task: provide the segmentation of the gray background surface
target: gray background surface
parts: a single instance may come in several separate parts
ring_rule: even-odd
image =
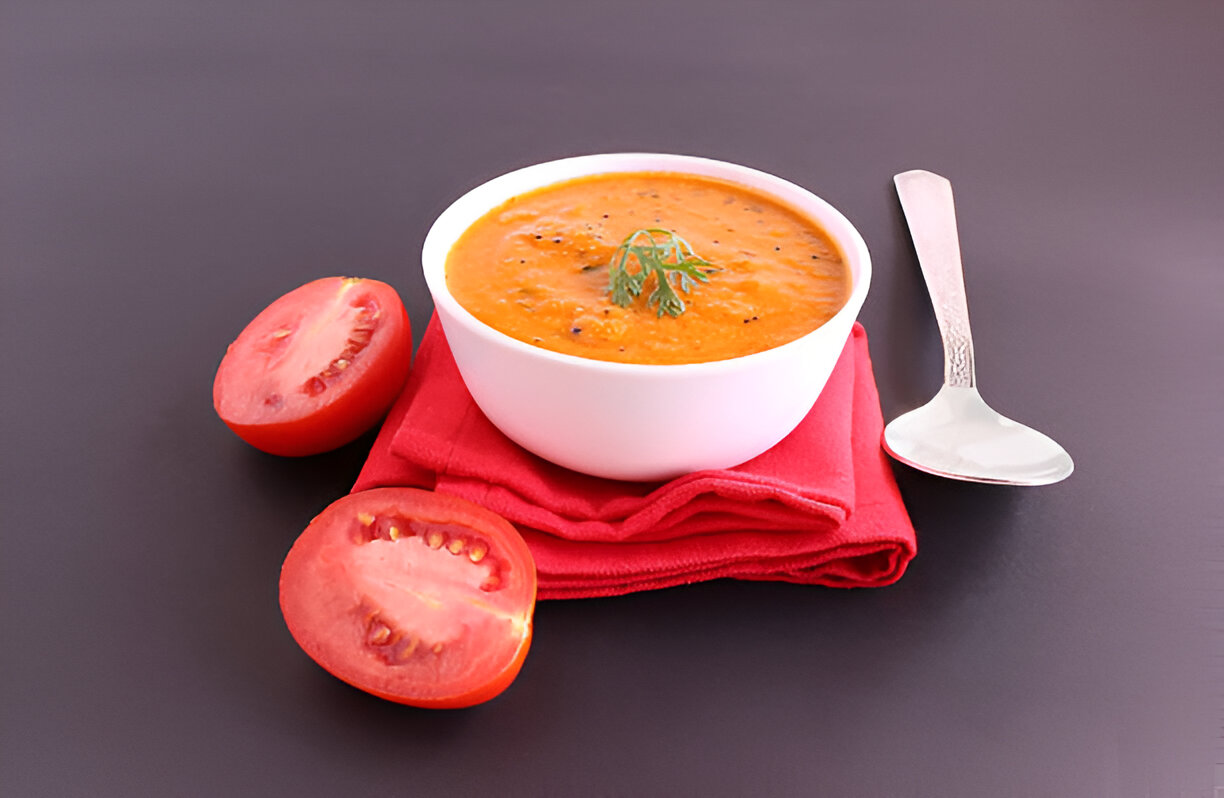
[[[1224,8],[1219,2],[606,2],[48,2],[0,4],[0,391],[0,796],[470,795],[1212,796],[1224,757],[1224,545],[1221,530],[1221,368]],[[310,517],[350,487],[371,438],[319,458],[284,461],[247,449],[212,415],[211,378],[225,346],[270,299],[314,277],[346,272],[390,281],[408,301],[418,335],[431,311],[417,257],[428,224],[460,192],[512,168],[569,154],[624,150],[680,151],[745,163],[795,180],[835,204],[860,228],[874,256],[875,281],[864,310],[886,418],[923,402],[941,378],[938,336],[890,181],[894,172],[923,167],[949,176],[956,190],[982,392],[997,409],[1050,433],[1077,458],[1076,475],[1057,486],[1024,490],[957,484],[896,468],[921,541],[918,559],[895,587],[859,592],[728,582],[539,607],[535,645],[519,681],[497,701],[468,711],[435,714],[379,702],[328,677],[298,650],[281,622],[275,591],[281,558]]]

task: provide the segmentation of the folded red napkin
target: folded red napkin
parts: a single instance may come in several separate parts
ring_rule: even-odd
[[[797,429],[771,450],[736,468],[698,472],[664,483],[630,483],[582,475],[544,461],[513,443],[492,425],[470,398],[435,316],[423,336],[409,381],[381,430],[353,490],[396,485],[422,487],[467,498],[507,518],[521,530],[536,558],[540,599],[607,596],[725,577],[847,587],[887,586],[899,578],[916,552],[915,534],[880,445],[882,420],[863,327],[857,324],[820,399]]]

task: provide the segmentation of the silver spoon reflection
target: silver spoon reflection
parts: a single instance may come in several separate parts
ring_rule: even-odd
[[[944,348],[945,374],[944,385],[928,403],[893,420],[883,431],[884,449],[900,462],[936,475],[960,480],[1011,485],[1042,485],[1061,481],[1073,472],[1073,461],[1062,447],[1046,435],[997,413],[984,402],[976,387],[974,360],[951,185],[947,179],[926,171],[916,170],[896,175],[894,181],[934,308]]]

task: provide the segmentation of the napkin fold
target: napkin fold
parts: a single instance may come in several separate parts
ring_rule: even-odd
[[[423,335],[410,378],[379,433],[352,491],[395,485],[421,487],[466,498],[509,519],[525,537],[536,561],[541,599],[610,596],[725,577],[844,587],[876,587],[897,581],[916,552],[916,537],[880,443],[883,424],[864,329],[857,323],[819,400],[794,432],[766,453],[735,468],[697,472],[663,483],[622,482],[579,474],[536,457],[507,438],[484,416],[467,391],[435,315]]]

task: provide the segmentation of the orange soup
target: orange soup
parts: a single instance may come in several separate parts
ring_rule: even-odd
[[[476,221],[453,246],[446,261],[446,284],[457,301],[482,322],[512,337],[546,349],[598,360],[648,364],[676,364],[721,360],[765,350],[801,337],[831,318],[847,301],[851,288],[849,271],[836,244],[815,221],[762,193],[719,179],[679,174],[646,172],[597,175],[555,184],[513,198]],[[658,277],[648,276],[641,292],[626,308],[614,303],[609,290],[610,264],[624,240],[638,230],[654,228],[674,232],[689,243],[693,252],[712,267],[706,282],[694,281],[688,293],[675,288],[686,308],[675,317],[647,303]],[[640,271],[640,263],[630,257],[627,271]]]

